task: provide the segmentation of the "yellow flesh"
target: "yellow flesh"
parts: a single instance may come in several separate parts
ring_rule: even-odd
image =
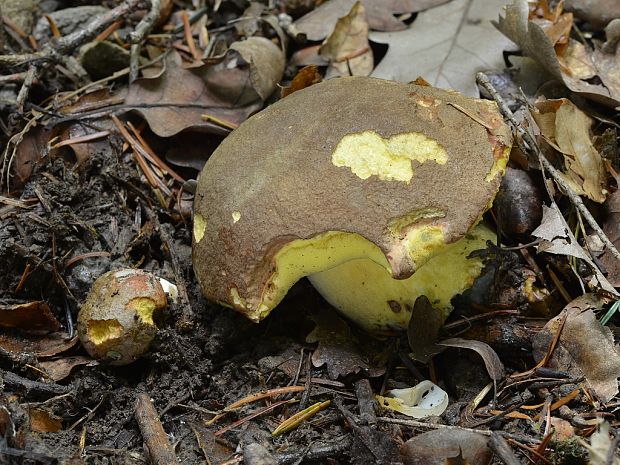
[[[262,319],[282,300],[292,285],[296,283],[301,278],[361,257],[367,257],[388,273],[390,268],[385,256],[377,246],[360,235],[338,231],[330,231],[309,239],[297,240],[291,242],[282,248],[274,258],[276,270],[268,282],[259,305],[257,319]],[[234,303],[242,302],[235,288],[230,292]]]
[[[447,160],[447,154],[444,148],[434,140],[419,133],[407,133],[395,135],[385,139],[373,131],[366,131],[361,133],[349,134],[342,138],[332,155],[332,163],[338,167],[348,167],[356,175],[362,179],[366,179],[373,175],[388,181],[394,180],[409,183],[413,176],[412,161],[417,161],[421,163],[432,160],[439,164],[445,164]]]
[[[473,250],[485,248],[486,240],[495,240],[495,236],[487,227],[477,225],[468,236],[453,244],[446,246],[444,252],[433,257],[409,278],[404,280],[394,280],[385,269],[371,260],[365,259],[352,260],[325,271],[310,275],[309,279],[313,285],[330,304],[361,326],[370,331],[379,331],[391,328],[406,328],[411,315],[410,311],[419,296],[424,295],[447,316],[451,309],[451,298],[469,288],[481,271],[483,265],[479,259],[466,259]]]
[[[195,213],[194,218],[193,230],[194,234],[195,242],[198,243],[201,241],[204,236],[205,231],[206,227],[206,221],[204,217],[198,213]]]
[[[153,313],[156,308],[156,303],[153,299],[146,297],[139,297],[133,299],[126,304],[126,308],[134,311],[142,323],[149,325],[154,325],[153,317]]]
[[[504,150],[503,156],[495,160],[491,168],[487,174],[485,178],[485,182],[490,182],[495,179],[498,175],[503,176],[505,172],[508,161],[511,148],[507,146]]]
[[[279,303],[293,284],[303,277],[308,276],[313,284],[329,302],[363,327],[373,330],[391,327],[406,327],[409,315],[405,309],[407,305],[412,306],[419,295],[425,295],[440,306],[449,307],[450,298],[470,286],[482,268],[479,260],[468,260],[464,258],[473,250],[485,247],[485,241],[494,239],[494,234],[483,226],[476,227],[471,234],[454,244],[446,245],[440,228],[436,226],[423,226],[410,230],[405,241],[412,246],[407,250],[419,266],[425,263],[412,277],[405,280],[396,280],[392,278],[389,264],[384,254],[376,245],[357,234],[333,231],[322,234],[311,239],[293,241],[281,249],[275,257],[276,270],[266,287],[255,315],[256,320],[262,319]],[[249,307],[234,287],[230,294],[235,305]],[[402,307],[401,313],[395,313],[392,307],[396,307],[395,302]]]
[[[95,345],[99,345],[109,340],[115,339],[121,336],[123,329],[122,325],[115,319],[107,319],[105,320],[91,320],[87,322],[87,331],[91,342]]]

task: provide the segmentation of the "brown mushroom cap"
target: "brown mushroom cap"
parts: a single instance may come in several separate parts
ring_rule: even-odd
[[[493,102],[468,98],[459,94],[428,87],[364,77],[332,79],[294,93],[250,118],[224,140],[208,161],[199,178],[195,202],[193,259],[196,275],[207,298],[235,308],[257,322],[279,302],[295,279],[364,255],[388,269],[395,279],[405,279],[448,244],[459,240],[477,223],[496,195],[512,138]],[[284,280],[282,269],[300,258],[310,260]],[[326,253],[319,264],[314,254],[317,246]]]

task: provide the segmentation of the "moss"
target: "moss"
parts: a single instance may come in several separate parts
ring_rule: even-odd
[[[554,465],[588,465],[588,453],[586,449],[580,445],[577,438],[573,437],[564,441],[553,443],[552,445],[554,449],[549,458]]]

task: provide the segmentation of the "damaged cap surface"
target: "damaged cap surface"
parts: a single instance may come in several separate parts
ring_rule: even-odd
[[[296,92],[249,119],[227,137],[210,158],[199,178],[195,202],[193,259],[196,275],[207,298],[235,308],[257,322],[269,313],[297,280],[359,258],[369,258],[387,270],[394,279],[408,278],[427,261],[464,236],[478,222],[496,194],[505,165],[512,137],[493,103],[434,88],[370,78],[355,77],[330,80]]]

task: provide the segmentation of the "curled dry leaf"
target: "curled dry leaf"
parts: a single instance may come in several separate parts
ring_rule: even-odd
[[[611,447],[617,447],[617,443],[611,439],[609,432],[609,423],[605,422],[600,424],[598,429],[590,438],[590,444],[588,444],[582,440],[579,442],[588,449],[590,457],[590,465],[620,465],[620,457],[615,453],[610,454]]]
[[[447,2],[449,0],[383,0],[379,2],[372,0],[361,0],[363,5],[367,12],[369,25],[373,30],[386,31],[393,31],[406,29],[406,25],[394,16],[395,14],[412,13],[419,12]],[[346,15],[357,1],[355,0],[331,0],[323,3],[315,9],[298,20],[294,24],[296,31],[305,35],[308,40],[315,41],[322,40],[331,33],[338,19]]]
[[[509,46],[510,42],[494,29],[490,22],[499,12],[503,3],[496,0],[454,0],[444,5],[425,11],[417,16],[416,20],[405,31],[390,33],[371,33],[370,41],[389,44],[388,52],[373,72],[372,76],[407,82],[421,76],[434,86],[458,90],[466,95],[475,97],[479,95],[475,82],[475,72],[504,67],[503,49]]]
[[[326,79],[338,76],[358,75],[365,76],[369,75],[374,67],[373,54],[368,42],[369,29],[365,9],[361,2],[356,2],[347,15],[339,19],[335,26],[334,30],[319,49],[319,54],[329,60],[329,66],[326,72]]]
[[[266,100],[274,91],[283,74],[285,65],[285,58],[282,49],[269,40],[263,37],[250,37],[242,41],[235,42],[230,46],[230,50],[238,53],[248,67],[251,88],[255,91],[255,97],[249,99],[248,103],[257,99]],[[247,83],[243,86],[247,88]]]
[[[44,157],[47,152],[47,145],[52,129],[41,125],[37,125],[25,133],[22,139],[17,145],[15,152],[15,159],[11,160],[13,164],[12,174],[14,174],[11,184],[11,188],[20,188],[28,181],[36,166],[44,160]]]
[[[373,368],[369,365],[367,358],[362,352],[361,345],[345,321],[334,312],[330,310],[323,310],[313,317],[318,326],[306,337],[306,341],[310,343],[318,342],[319,344],[312,356],[312,362],[315,367],[326,365],[329,377],[335,380],[341,376],[345,376],[363,371],[369,376],[380,376],[385,370]]]
[[[420,434],[408,440],[401,448],[401,454],[405,465],[445,465],[449,463],[464,463],[474,465],[485,465],[491,462],[493,455],[487,444],[489,439],[480,433],[458,428],[440,429]],[[448,461],[460,457],[462,462]]]
[[[605,201],[607,190],[606,172],[602,158],[594,146],[590,132],[593,122],[594,121],[567,99],[540,101],[535,106],[538,111],[532,114],[540,128],[544,139],[555,149],[563,154],[567,171],[563,173],[565,181],[580,195],[585,195],[592,200],[601,203]]]
[[[545,326],[533,339],[533,353],[536,359],[540,360],[544,357],[550,344],[560,327],[560,322],[565,319],[558,343],[548,364],[550,368],[569,372],[573,376],[585,376],[587,382],[601,402],[605,403],[610,401],[618,392],[618,377],[620,377],[620,351],[614,342],[614,338],[609,328],[601,325],[593,311],[602,308],[602,301],[593,294],[587,294],[576,299],[565,307],[559,315],[548,322]]]
[[[317,83],[321,82],[322,78],[316,65],[310,65],[302,68],[294,77],[289,86],[282,88],[282,96],[283,98],[294,92],[305,88]]]
[[[461,339],[463,338],[451,338],[440,342],[439,345],[449,347],[459,348],[472,350],[479,354],[482,358],[489,376],[495,381],[502,379],[505,375],[504,367],[496,352],[486,343],[480,341]]]
[[[437,344],[439,331],[443,325],[445,319],[440,310],[433,307],[431,303],[426,296],[421,296],[415,301],[407,330],[407,335],[412,358],[423,363],[427,363],[431,357],[445,350]]]
[[[242,41],[234,42],[223,56],[214,59],[215,63],[197,68],[206,82],[207,90],[226,102],[233,103],[237,106],[247,105],[267,99],[273,92],[282,76],[285,64],[283,50],[268,39],[261,37],[251,37]]]
[[[47,303],[43,301],[35,301],[31,302],[10,305],[0,304],[0,327],[7,328],[18,328],[24,330],[33,330],[54,332],[60,330],[60,324],[51,311]]]
[[[79,366],[94,366],[100,363],[87,356],[70,356],[52,360],[40,361],[39,363],[39,367],[47,376],[47,378],[55,382],[61,381],[70,375],[73,369]]]
[[[575,257],[585,261],[590,267],[594,274],[589,285],[594,288],[601,288],[617,296],[618,294],[596,265],[591,258],[579,244],[567,224],[556,204],[554,203],[549,207],[543,205],[543,216],[541,225],[532,232],[532,235],[543,240],[537,247],[538,252],[544,252]]]
[[[38,358],[55,356],[72,348],[77,344],[78,340],[77,336],[71,339],[66,339],[66,334],[55,332],[42,337],[36,335],[19,332],[2,331],[0,334],[0,348],[13,354],[31,354],[37,356]]]
[[[30,429],[32,432],[43,433],[54,433],[60,431],[62,428],[62,421],[56,417],[51,415],[47,410],[36,408],[30,408],[28,411],[30,425]]]
[[[505,15],[494,23],[497,28],[521,48],[525,54],[535,59],[555,78],[564,83],[569,89],[597,102],[610,107],[617,107],[620,103],[620,89],[615,86],[617,70],[600,68],[596,64],[591,53],[580,43],[571,38],[559,59],[553,41],[549,38],[542,27],[535,22],[529,20],[529,10],[527,0],[513,0],[512,4],[506,6]],[[610,57],[599,57],[599,63],[609,59],[617,62],[619,56],[615,54]],[[593,84],[587,80],[596,75],[603,84]]]
[[[180,56],[173,50],[166,59],[165,69],[158,77],[138,79],[130,85],[125,101],[126,105],[133,106],[147,121],[151,129],[160,137],[169,137],[183,130],[192,128],[223,135],[229,132],[220,126],[202,119],[204,113],[236,125],[240,123],[263,105],[259,100],[239,107],[235,99],[240,95],[229,95],[227,99],[213,91],[203,77],[204,72],[209,79],[209,64],[199,68],[186,69],[181,66]],[[236,73],[236,81],[247,83],[249,73],[245,71]],[[229,72],[227,79],[232,79]]]

